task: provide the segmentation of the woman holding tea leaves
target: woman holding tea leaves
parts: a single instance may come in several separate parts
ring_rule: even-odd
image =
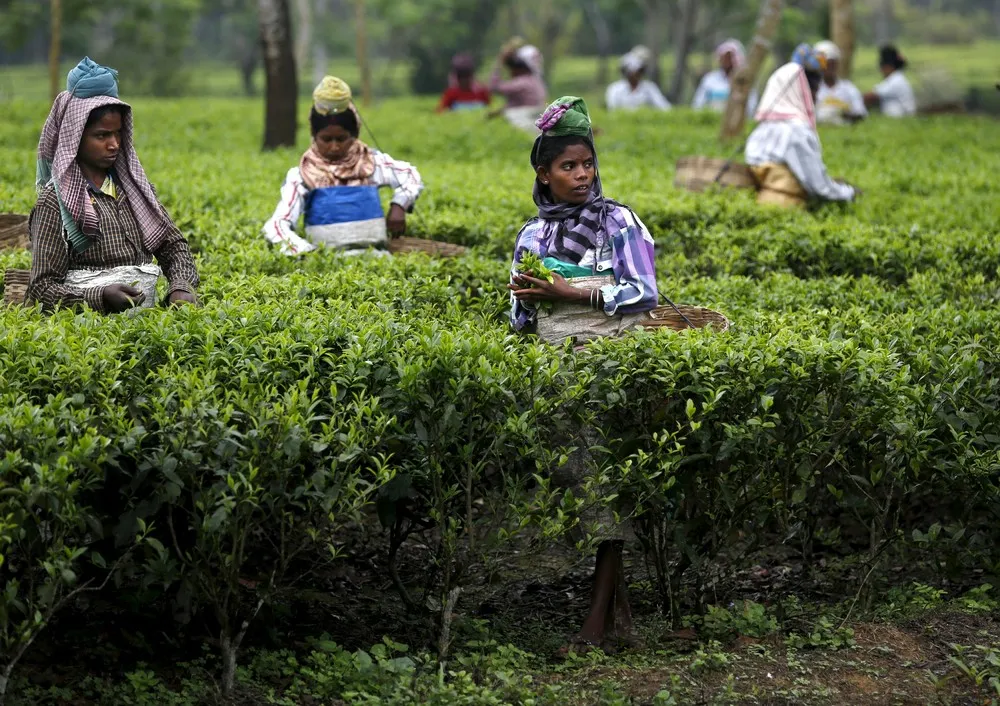
[[[531,163],[535,171],[534,199],[539,215],[524,226],[517,237],[509,287],[512,296],[511,324],[518,331],[535,330],[542,339],[555,343],[570,337],[584,340],[620,333],[635,326],[658,302],[654,263],[654,243],[647,229],[629,208],[603,196],[591,123],[585,101],[569,95],[550,104],[536,124],[541,133],[532,148]],[[572,638],[565,651],[610,650],[632,641],[632,622],[622,559],[623,541],[613,512],[598,501],[581,515],[581,526],[599,540],[590,610],[579,633]],[[599,444],[597,432],[592,428],[583,430],[570,444],[579,448],[555,474],[557,485],[583,491],[591,463],[589,449]]]
[[[44,308],[85,305],[101,313],[119,313],[138,307],[154,306],[160,268],[153,264],[154,255],[168,280],[167,299],[170,304],[195,303],[199,278],[188,244],[156,197],[133,147],[133,118],[130,106],[118,99],[117,72],[85,58],[68,74],[67,89],[56,97],[39,141],[36,183],[38,198],[29,220],[33,251],[27,300],[41,303]]]
[[[281,190],[281,198],[272,217],[264,224],[263,233],[267,241],[279,245],[281,254],[296,256],[316,249],[317,244],[353,252],[386,246],[387,232],[400,236],[405,232],[407,212],[411,211],[423,188],[420,175],[413,166],[372,148],[359,139],[361,118],[354,104],[349,86],[339,78],[328,76],[314,90],[310,121],[313,143],[301,158],[299,166],[289,169]],[[392,187],[393,195],[388,216],[384,215],[378,192],[379,187]],[[304,212],[306,239],[295,233],[295,226]]]
[[[828,174],[823,161],[821,145],[816,127],[815,99],[821,82],[825,59],[804,43],[796,49],[791,62],[777,69],[767,82],[756,118],[759,123],[748,139],[744,155],[759,184],[758,202],[791,208],[804,207],[809,199],[837,201],[852,201],[856,195],[855,189],[849,185],[835,181]]]

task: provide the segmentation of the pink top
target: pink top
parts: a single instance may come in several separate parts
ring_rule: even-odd
[[[542,106],[546,103],[547,89],[541,78],[533,74],[528,74],[515,77],[505,81],[501,80],[501,69],[496,69],[492,74],[489,85],[489,90],[505,97],[507,101],[506,108],[512,108]]]

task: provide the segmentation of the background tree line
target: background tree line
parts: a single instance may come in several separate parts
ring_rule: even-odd
[[[471,51],[487,64],[505,38],[517,34],[538,45],[546,57],[546,72],[553,73],[564,56],[598,56],[595,86],[613,79],[615,58],[639,42],[649,47],[656,56],[673,55],[674,75],[654,77],[675,99],[693,75],[706,70],[710,49],[729,35],[748,39],[756,17],[758,0],[273,0],[287,10],[299,86],[304,92],[326,69],[331,59],[354,57],[359,17],[363,14],[368,56],[380,69],[372,73],[375,92],[389,92],[387,76],[400,67],[408,73],[408,89],[418,93],[437,93],[445,82],[451,56],[458,51]],[[68,58],[89,54],[108,64],[130,67],[122,76],[123,88],[129,92],[176,96],[185,93],[194,73],[238,67],[246,94],[258,91],[254,76],[261,65],[260,6],[258,0],[118,0],[109,4],[95,4],[85,0],[62,0],[61,56]],[[1000,36],[1000,0],[856,0],[858,43],[867,44],[895,40],[904,43],[963,43]],[[0,0],[0,64],[44,63],[49,51],[51,0]],[[828,0],[787,2],[775,53],[784,53],[804,36],[828,35]]]

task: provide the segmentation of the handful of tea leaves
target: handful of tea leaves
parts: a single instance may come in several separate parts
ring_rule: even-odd
[[[521,273],[526,273],[530,272],[533,277],[545,280],[550,283],[554,282],[553,274],[551,270],[545,266],[537,254],[529,252],[523,255],[521,261],[516,265],[516,270]]]

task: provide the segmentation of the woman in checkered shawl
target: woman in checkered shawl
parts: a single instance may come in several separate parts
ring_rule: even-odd
[[[101,312],[118,312],[147,303],[155,296],[156,267],[151,264],[155,255],[169,281],[168,298],[170,302],[194,302],[198,278],[188,245],[160,204],[133,147],[132,108],[118,98],[117,72],[85,58],[68,76],[67,89],[56,97],[39,141],[36,182],[39,198],[30,221],[34,253],[27,298],[48,308],[85,304]],[[141,279],[137,271],[150,276],[149,294],[123,282]],[[91,286],[73,285],[86,280]]]

